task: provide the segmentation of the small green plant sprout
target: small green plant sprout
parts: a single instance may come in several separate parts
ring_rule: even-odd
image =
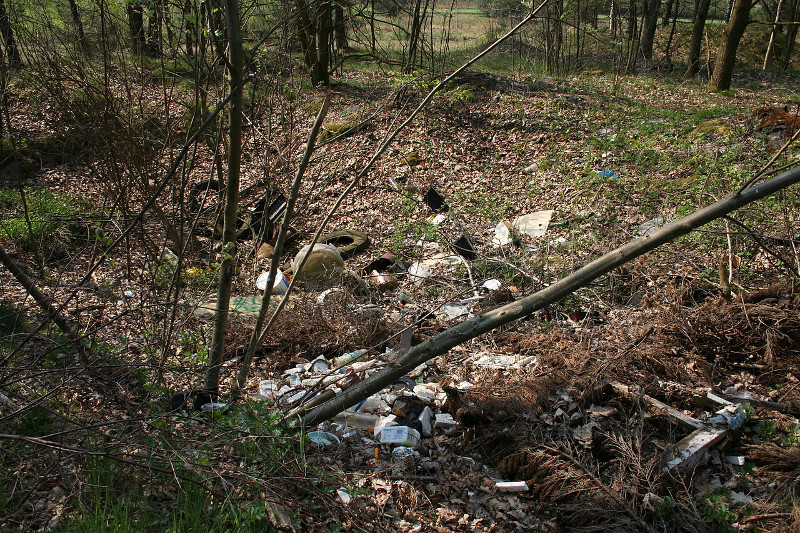
[[[701,508],[703,517],[706,522],[716,527],[715,531],[722,533],[733,533],[738,530],[733,526],[733,522],[737,519],[737,514],[730,510],[725,493],[724,492],[705,496],[701,501]]]
[[[471,87],[463,86],[446,91],[443,95],[450,105],[465,104],[474,100],[475,96],[474,92]]]

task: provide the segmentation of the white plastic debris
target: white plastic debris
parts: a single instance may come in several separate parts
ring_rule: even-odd
[[[435,415],[435,426],[442,429],[446,430],[457,426],[458,424],[455,420],[450,413],[439,413]]]
[[[165,247],[162,251],[159,258],[160,262],[168,262],[177,263],[179,259],[177,255],[170,249]]]
[[[390,427],[385,427],[380,433],[380,442],[386,444],[396,444],[401,446],[414,447],[419,443],[420,433],[415,429],[405,426],[394,426]]]
[[[129,290],[125,290],[123,293],[123,295],[127,298],[133,298],[135,297],[135,293],[133,291]]]
[[[322,447],[337,444],[341,442],[338,436],[330,432],[322,431],[314,431],[307,433],[308,438],[314,443]]]
[[[414,456],[418,456],[419,452],[410,447],[406,446],[399,446],[393,449],[392,454],[393,458],[400,461]]]
[[[399,418],[393,414],[388,414],[390,415],[380,417],[375,424],[374,429],[374,434],[375,438],[379,438],[382,431],[387,427],[393,427],[397,425]]]
[[[422,411],[419,416],[419,420],[421,424],[422,428],[422,435],[427,437],[433,434],[434,413],[427,405]]]
[[[277,394],[279,387],[278,383],[274,380],[269,379],[265,379],[260,381],[259,386],[259,395],[269,398],[275,398]]]
[[[539,167],[537,163],[533,163],[522,170],[523,173],[527,174],[531,174],[537,171]]]
[[[408,275],[416,285],[421,285],[426,279],[430,277],[431,273],[430,269],[425,265],[419,262],[415,262],[409,267],[408,271]]]
[[[505,369],[509,368],[517,362],[517,356],[513,355],[498,355],[483,352],[476,354],[476,358],[469,362],[474,365],[484,368]]]
[[[322,373],[326,372],[330,369],[330,365],[325,357],[320,355],[311,362],[311,371],[315,373]]]
[[[737,384],[738,385],[727,387],[723,392],[724,394],[738,400],[752,401],[754,399],[753,395],[743,388],[741,385]]]
[[[421,400],[434,403],[440,406],[447,398],[447,396],[443,389],[437,383],[424,383],[422,384],[417,384],[413,390],[414,394]]]
[[[446,219],[447,221],[447,216],[443,214],[439,213],[429,218],[429,222],[432,224],[437,226],[442,224]]]
[[[516,217],[511,223],[511,230],[528,235],[531,237],[539,237],[545,235],[552,217],[553,210],[544,210]],[[512,242],[511,232],[506,222],[500,222],[495,228],[495,235],[492,241],[493,245],[502,246]]]
[[[337,490],[337,496],[342,503],[347,504],[352,503],[353,497],[343,486]]]
[[[495,486],[499,491],[506,492],[524,492],[530,489],[525,481],[512,481],[510,482],[497,482]]]
[[[213,402],[212,402],[201,405],[201,412],[211,412],[225,408],[227,405],[227,403]]]
[[[469,308],[465,305],[455,302],[453,303],[447,303],[442,306],[442,312],[446,315],[448,319],[454,319],[460,316],[467,315],[470,313]]]
[[[546,232],[552,216],[553,210],[544,210],[533,213],[516,217],[512,223],[512,227],[518,231],[533,237],[543,236]]]
[[[352,427],[367,430],[374,430],[379,419],[377,415],[349,411],[345,411],[340,413],[333,418],[334,421],[339,423],[346,427]]]
[[[736,466],[744,466],[746,462],[746,458],[743,456],[725,456],[724,459],[729,463]]]
[[[502,286],[502,284],[499,280],[495,279],[490,279],[485,281],[482,285],[482,287],[488,290],[493,291],[499,290]]]
[[[359,412],[366,412],[373,413],[379,410],[381,406],[381,400],[380,396],[376,395],[371,395],[365,399],[360,403],[356,406],[355,410]]]
[[[641,224],[638,228],[638,233],[641,237],[652,233],[665,224],[665,218],[659,216],[645,222]]]

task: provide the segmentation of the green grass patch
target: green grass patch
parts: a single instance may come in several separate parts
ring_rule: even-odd
[[[19,190],[11,189],[0,189],[0,239],[8,239],[16,241],[26,249],[39,244],[46,240],[58,239],[67,240],[71,238],[69,227],[70,223],[78,219],[81,208],[78,202],[68,196],[62,195],[43,189],[34,189],[26,191],[23,196]]]

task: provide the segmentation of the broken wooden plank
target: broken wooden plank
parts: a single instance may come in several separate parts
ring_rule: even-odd
[[[673,422],[689,429],[699,429],[704,427],[703,422],[689,416],[667,404],[648,395],[640,395],[632,392],[628,386],[618,382],[612,382],[611,386],[617,393],[628,396],[634,396],[644,401],[652,412],[666,416]]]
[[[730,429],[703,427],[693,432],[677,443],[673,458],[668,461],[664,469],[666,472],[677,468],[690,469],[697,465],[702,459],[707,450],[718,443],[729,435]]]

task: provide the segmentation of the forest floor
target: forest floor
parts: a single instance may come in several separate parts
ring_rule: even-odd
[[[164,225],[190,215],[182,191],[214,174],[212,153],[204,146],[192,155],[192,169],[168,188],[160,208],[81,286],[81,277],[137,211],[167,165],[145,158],[131,168],[151,168],[126,188],[105,177],[112,159],[44,161],[22,181],[33,210],[44,190],[80,216],[34,213],[47,224],[33,240],[19,237],[10,221],[23,220],[10,169],[3,176],[1,244],[56,304],[78,290],[63,313],[107,353],[95,367],[83,370],[66,349],[51,350],[56,334],[34,335],[23,350],[11,350],[42,317],[12,274],[0,270],[3,310],[2,415],[9,420],[3,511],[9,529],[87,530],[87,510],[101,500],[100,515],[126,518],[133,531],[160,523],[112,502],[116,490],[130,497],[131,485],[115,485],[123,467],[152,510],[170,508],[184,479],[210,490],[209,501],[247,507],[254,500],[270,501],[253,520],[268,520],[276,529],[306,531],[785,531],[799,529],[800,435],[800,296],[797,291],[798,193],[793,188],[670,243],[534,315],[461,344],[413,375],[433,393],[423,398],[437,413],[451,413],[456,426],[436,429],[405,457],[367,432],[325,422],[319,429],[333,433],[343,442],[321,447],[275,426],[273,404],[256,399],[244,411],[270,434],[263,436],[221,415],[167,413],[170,395],[201,386],[211,325],[196,309],[213,296],[219,248],[212,237],[196,236],[183,252],[165,236]],[[394,334],[413,324],[412,346],[461,321],[544,288],[597,256],[726,195],[767,164],[793,130],[762,125],[755,110],[787,105],[796,118],[799,80],[744,73],[734,80],[735,93],[718,94],[679,78],[616,77],[600,72],[562,78],[512,79],[473,72],[441,91],[344,200],[325,230],[356,230],[369,235],[369,248],[346,259],[342,290],[320,301],[321,287],[301,286],[254,361],[246,391],[256,394],[263,379],[289,385],[285,371],[323,355],[327,360],[368,347],[367,361],[382,366],[386,347],[401,348]],[[294,220],[295,237],[280,264],[284,270],[383,139],[407,117],[431,85],[346,72],[327,92],[331,100],[321,145],[314,153]],[[287,193],[305,138],[325,92],[307,91],[282,113],[247,125],[241,206],[250,211],[268,187]],[[62,117],[21,89],[14,103],[13,129],[34,140],[54,135]],[[233,314],[220,399],[229,393],[254,321],[246,314]],[[246,299],[257,294],[255,279],[269,264],[257,255],[261,241],[244,239],[233,294]],[[498,224],[541,211],[550,224],[537,237],[518,232],[509,244],[493,243]],[[676,466],[670,463],[693,432],[714,441]],[[364,268],[388,251],[395,255],[382,284]],[[467,234],[475,254],[458,260],[451,244]],[[497,481],[525,481],[528,490],[502,493]],[[798,149],[791,146],[772,167],[797,164]],[[435,222],[431,189],[450,207]],[[486,280],[498,280],[499,286],[465,303]],[[412,265],[427,260],[429,278],[414,278]],[[176,488],[152,480],[172,471]],[[177,264],[162,253],[165,246],[179,253]],[[112,204],[126,216],[108,219]],[[176,154],[161,147],[160,162]],[[118,466],[97,467],[106,458]]]

